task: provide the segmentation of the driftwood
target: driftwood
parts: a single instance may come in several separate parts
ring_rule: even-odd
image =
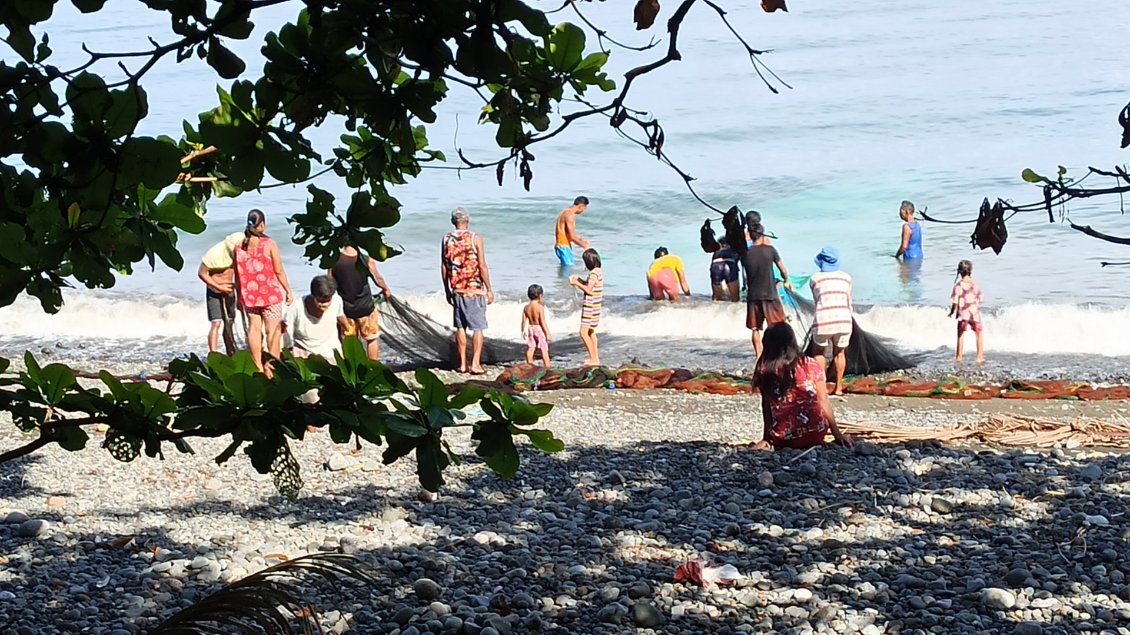
[[[1081,418],[1069,423],[1013,415],[991,414],[986,422],[963,424],[938,428],[930,427],[896,426],[872,422],[839,422],[838,427],[845,433],[875,443],[897,443],[932,440],[948,443],[960,441],[974,441],[992,445],[1023,447],[1109,447],[1130,449],[1130,423],[1124,421],[1105,421]]]

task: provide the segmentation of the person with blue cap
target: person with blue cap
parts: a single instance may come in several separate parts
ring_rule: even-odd
[[[812,331],[812,343],[817,350],[814,356],[822,368],[826,368],[828,354],[832,354],[835,373],[835,384],[834,395],[843,395],[843,379],[846,367],[846,350],[851,338],[853,325],[852,310],[852,276],[841,270],[840,255],[836,248],[826,245],[814,259],[819,271],[810,278],[810,287],[815,306],[815,315]]]

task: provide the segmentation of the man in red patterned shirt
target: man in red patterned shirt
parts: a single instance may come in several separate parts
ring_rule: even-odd
[[[852,311],[852,276],[840,270],[839,253],[834,247],[824,247],[814,260],[820,271],[811,277],[810,286],[815,306],[815,315],[813,329],[813,345],[817,350],[814,356],[822,368],[826,368],[826,355],[832,353],[835,372],[835,395],[843,395],[843,379],[846,367],[846,349],[850,341],[853,326]]]

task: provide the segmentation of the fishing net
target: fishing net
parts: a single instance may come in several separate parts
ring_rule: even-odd
[[[880,338],[863,330],[853,317],[853,330],[846,353],[846,373],[853,375],[868,375],[908,369],[918,364],[915,360],[898,352],[889,344]],[[815,308],[812,302],[796,294],[784,291],[795,306],[798,316],[803,315],[801,332],[806,333],[815,313]],[[805,336],[805,347],[807,347],[808,336]]]
[[[454,329],[440,324],[416,310],[398,298],[392,296],[379,303],[382,330],[381,339],[383,348],[394,353],[399,360],[390,365],[394,368],[439,367],[450,366],[457,355],[453,336]],[[526,343],[485,336],[481,360],[484,364],[505,365],[525,360]],[[553,355],[567,355],[584,350],[583,343],[577,338],[553,341],[552,349]]]

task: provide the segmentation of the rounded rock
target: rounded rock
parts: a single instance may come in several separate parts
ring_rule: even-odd
[[[442,595],[443,589],[438,583],[428,578],[419,578],[413,584],[413,589],[415,593],[421,600],[430,601],[436,600]]]
[[[665,617],[654,605],[649,602],[637,602],[632,605],[631,612],[632,619],[635,624],[642,628],[654,628],[661,625],[665,622]]]

